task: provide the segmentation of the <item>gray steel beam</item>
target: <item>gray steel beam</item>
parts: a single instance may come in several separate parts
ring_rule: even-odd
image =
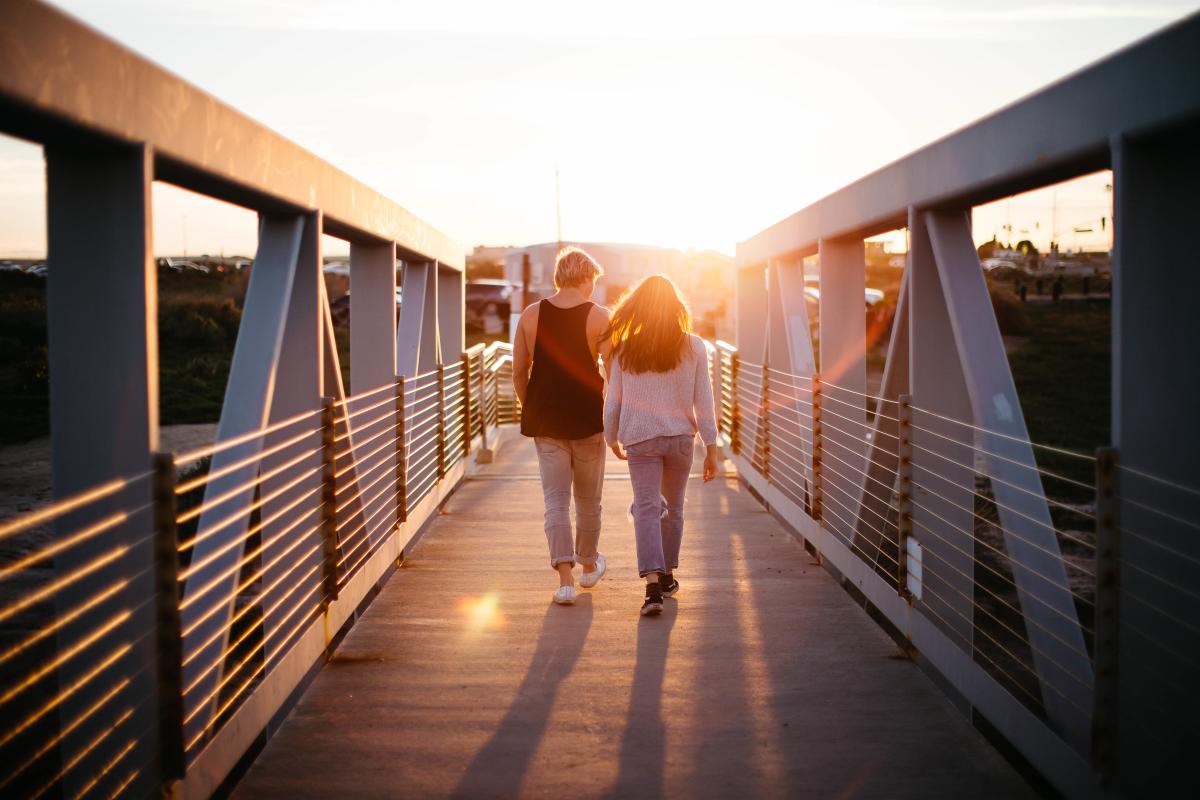
[[[290,295],[285,314],[282,343],[274,370],[268,425],[274,425],[309,412],[309,418],[267,436],[262,445],[268,451],[307,432],[304,439],[262,459],[260,470],[261,529],[263,588],[258,602],[262,609],[264,669],[273,669],[306,614],[320,604],[322,588],[321,472],[315,450],[321,446],[320,417],[311,413],[321,408],[321,398],[332,394],[324,381],[325,330],[322,324],[326,313],[321,266],[320,214],[305,214]],[[243,400],[251,409],[259,402],[252,394]],[[312,454],[291,468],[286,467],[306,452]],[[247,316],[242,325],[254,325]]]
[[[1116,731],[1098,732],[1116,740],[1115,770],[1120,789],[1131,797],[1165,796],[1192,780],[1190,766],[1197,740],[1196,721],[1200,708],[1195,689],[1200,676],[1200,595],[1200,534],[1195,523],[1200,517],[1200,418],[1197,414],[1200,380],[1194,348],[1200,339],[1200,315],[1196,310],[1200,280],[1192,232],[1200,215],[1197,188],[1200,184],[1200,123],[1158,137],[1120,137],[1114,141],[1113,376],[1112,412],[1113,438],[1119,457],[1118,531],[1120,564],[1118,597],[1117,710]],[[1189,83],[1200,83],[1193,71]]]
[[[964,208],[1107,167],[1109,163],[1109,136],[1119,132],[1138,134],[1200,116],[1200,15],[1195,15],[1049,86],[856,181],[738,244],[736,261],[740,267],[763,263],[769,258],[812,250],[820,238],[873,235],[904,226],[907,206]]]
[[[184,633],[184,654],[192,660],[184,666],[186,706],[185,741],[190,750],[201,741],[215,715],[238,580],[259,469],[254,457],[263,450],[263,438],[254,436],[245,443],[215,454],[209,470],[214,474],[233,463],[245,465],[207,483],[204,492],[205,511],[200,517],[190,564],[198,566],[186,582],[181,620]],[[243,317],[234,351],[217,434],[217,442],[244,437],[262,429],[268,422],[284,341],[298,258],[303,245],[306,220],[302,216],[267,217],[260,220],[259,245],[245,300]]]
[[[394,382],[396,374],[396,326],[397,316],[394,298],[396,290],[396,263],[394,247],[389,243],[352,243],[350,249],[350,307],[351,393],[356,394]]]
[[[970,397],[960,365],[952,325],[925,222],[914,209],[910,223],[911,245],[908,270],[909,372],[914,413],[912,475],[912,539],[920,548],[921,577],[914,590],[914,605],[966,653],[973,652],[974,566],[974,478],[972,441],[961,426],[932,415],[915,413],[918,408],[955,420],[973,419]]]
[[[864,296],[865,284],[865,258],[863,240],[851,238],[839,240],[822,239],[819,244],[820,296],[818,317],[821,385],[822,473],[824,524],[849,542],[854,539],[867,448],[866,433],[866,329]],[[874,560],[878,552],[864,552],[861,556]]]
[[[964,377],[974,413],[957,419],[972,419],[974,426],[958,425],[956,439],[974,442],[980,455],[986,454],[987,470],[1015,583],[1044,707],[1056,730],[1083,754],[1089,751],[1091,698],[1093,675],[1060,548],[1001,335],[965,213],[926,213],[923,217],[933,250],[958,357],[957,367]],[[917,413],[913,425],[928,425],[929,416]]]
[[[409,378],[434,368],[438,362],[438,287],[437,264],[430,262],[405,262],[403,270],[403,297],[397,331],[397,350],[396,373]]]
[[[156,177],[214,197],[262,211],[277,212],[323,210],[330,231],[351,239],[395,241],[405,256],[432,259],[461,270],[465,263],[465,250],[402,207],[280,135],[60,11],[35,0],[0,0],[0,98],[3,102],[3,130],[44,143],[93,139],[149,144],[156,158]]]
[[[55,533],[61,541],[120,513],[127,518],[53,557],[58,580],[74,576],[54,597],[61,626],[56,634],[60,655],[91,639],[91,645],[59,666],[58,715],[62,732],[63,796],[79,794],[92,777],[102,775],[96,789],[110,793],[138,764],[148,767],[132,789],[139,794],[157,793],[156,747],[153,736],[157,719],[154,552],[151,480],[146,476],[158,439],[157,283],[151,251],[150,185],[153,177],[151,153],[144,146],[80,150],[47,147],[48,322],[53,490],[59,500],[120,478],[129,482],[125,490],[56,520]],[[96,714],[87,711],[111,692],[116,692]],[[102,766],[115,760],[111,770],[103,775]]]
[[[894,493],[898,487],[900,462],[899,396],[909,392],[908,311],[908,269],[902,276],[881,383],[878,395],[891,402],[877,400],[876,415],[872,425],[872,436],[867,448],[866,472],[862,480],[862,507],[856,521],[856,543],[867,552],[892,554],[892,549],[884,540],[888,530],[883,520],[891,518]],[[904,554],[896,551],[897,562],[892,563],[886,555],[878,561],[894,575],[898,574]],[[895,543],[899,545],[898,530]]]
[[[465,297],[464,274],[438,263],[436,270],[438,283],[437,300],[438,309],[437,324],[440,359],[442,363],[450,363],[458,359],[465,348]]]

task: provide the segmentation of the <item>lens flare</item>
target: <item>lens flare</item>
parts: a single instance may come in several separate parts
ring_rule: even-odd
[[[499,607],[499,596],[495,593],[489,593],[477,598],[464,598],[460,600],[458,606],[468,629],[476,631],[501,628],[505,625],[505,618]]]

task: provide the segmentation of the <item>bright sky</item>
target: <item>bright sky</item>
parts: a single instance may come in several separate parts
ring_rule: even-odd
[[[555,239],[555,167],[561,172],[563,238],[715,248],[732,253],[734,244],[855,178],[1196,10],[1193,2],[969,0],[663,2],[616,0],[588,4],[533,0],[398,3],[380,0],[60,0],[57,5],[292,139],[392,198],[464,245],[526,243]],[[155,192],[156,251],[203,252],[254,252],[254,218],[196,202],[170,189]],[[45,248],[38,149],[0,139],[0,255],[33,254]],[[1049,200],[998,206],[993,219],[976,216],[977,239],[1008,223],[1048,240]],[[1108,213],[1102,176],[1071,200],[1073,216],[1096,219]]]

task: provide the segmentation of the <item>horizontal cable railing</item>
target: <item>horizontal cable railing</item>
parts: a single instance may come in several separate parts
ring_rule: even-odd
[[[149,764],[152,754],[129,744],[157,735],[152,721],[138,711],[142,701],[132,689],[131,674],[154,631],[132,633],[128,623],[147,601],[137,599],[136,588],[145,578],[135,569],[137,551],[153,544],[150,521],[153,473],[148,471],[104,484],[0,523],[0,797],[57,796],[69,787],[92,784],[106,791],[118,791]],[[71,734],[96,719],[105,719],[104,733],[81,738]],[[135,539],[113,535],[133,522],[146,524]],[[90,702],[81,705],[75,700],[86,693]]]
[[[344,594],[352,609],[379,575],[376,564],[383,550],[394,563],[399,530],[419,528],[462,474],[465,459],[496,436],[495,427],[515,421],[509,346],[471,347],[459,360],[383,385],[190,452],[156,455],[149,469],[0,522],[0,796],[72,795],[80,786],[120,795],[143,772],[184,777],[206,751],[219,746],[226,728],[298,653]],[[158,651],[159,719],[143,713],[133,677],[150,663],[146,651]],[[131,616],[146,609],[159,622],[132,636]],[[153,553],[154,574],[146,574],[133,553]],[[102,719],[102,737],[74,735]]]
[[[1159,525],[1193,536],[1200,528],[1193,510],[1200,490],[1116,465],[1114,452],[1101,448],[1099,456],[1021,438],[914,404],[909,397],[876,395],[823,380],[819,374],[803,375],[740,360],[736,347],[720,342],[711,348],[720,437],[742,477],[809,541],[822,530],[820,551],[843,571],[858,562],[856,586],[880,588],[867,593],[901,631],[912,630],[911,614],[925,618],[979,670],[1049,727],[1049,706],[1064,707],[1090,721],[1098,704],[1094,673],[1111,626],[1111,587],[1106,596],[1103,581],[1122,568],[1121,600],[1144,611],[1143,622],[1129,630],[1179,664],[1180,677],[1195,668],[1200,626],[1155,603],[1164,591],[1200,605],[1200,593],[1182,577],[1171,577],[1170,558],[1194,568],[1200,561],[1169,543],[1171,538],[1130,530],[1112,519],[1117,477],[1126,488],[1140,481],[1139,496],[1162,496],[1160,504],[1122,497]],[[1157,572],[1122,560],[1103,544],[1117,534],[1160,549],[1165,567]],[[889,592],[901,605],[882,603]],[[1183,699],[1186,684],[1174,685]],[[1072,629],[1082,635],[1083,653]]]

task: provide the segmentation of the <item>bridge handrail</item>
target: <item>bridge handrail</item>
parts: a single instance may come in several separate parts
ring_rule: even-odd
[[[827,381],[817,372],[802,374],[755,362],[739,364],[737,347],[720,342],[711,345],[720,440],[742,479],[797,532],[818,558],[827,559],[943,675],[964,667],[975,672],[964,685],[961,674],[950,680],[986,713],[1008,715],[1006,733],[1022,751],[1034,740],[1043,751],[1028,751],[1029,760],[1069,795],[1091,794],[1099,789],[1088,758],[1053,734],[1042,702],[1047,690],[1092,718],[1093,680],[1061,662],[1059,651],[1077,646],[1053,626],[1021,613],[1014,573],[1027,575],[1023,601],[1038,603],[1063,624],[1074,624],[1074,618],[1057,618],[1059,583],[1041,572],[1046,557],[1057,559],[1071,575],[1071,600],[1098,616],[1097,584],[1113,566],[1106,540],[1113,534],[1141,536],[1111,519],[1115,472],[1122,471],[1109,447],[1093,455],[1016,437],[943,414],[931,414],[923,424],[913,423],[915,408],[908,396],[873,394]],[[1007,459],[1040,482],[1049,481],[1075,496],[1067,503],[991,475],[981,459]],[[1022,556],[996,537],[1005,515],[1049,532],[1075,555],[1069,560],[1012,530],[1007,539],[1028,546]],[[1200,530],[1200,520],[1171,513],[1169,504],[1200,495],[1200,489],[1144,474],[1166,493],[1151,511],[1180,529]],[[996,487],[1044,498],[1054,513],[1046,522],[996,496]],[[1016,443],[1063,462],[1069,475],[1013,459],[1001,451]],[[967,574],[929,549],[915,549],[910,535],[915,523],[923,537],[973,565]],[[969,667],[952,657],[956,645],[945,637],[965,627],[975,640]],[[973,619],[957,619],[956,603],[939,602],[962,586],[974,587],[966,599],[975,612]],[[924,527],[911,514],[919,507],[945,524],[940,531]],[[956,479],[964,470],[976,477],[973,489],[955,496]],[[1084,623],[1083,632],[1102,649],[1101,631]],[[1152,585],[1171,585],[1168,573],[1146,574]],[[1129,594],[1138,602],[1153,604],[1141,588]],[[1155,630],[1137,625],[1137,634],[1153,639]],[[943,453],[939,441],[959,453],[958,460]]]
[[[83,673],[77,684],[111,699],[125,678],[106,667],[114,657],[158,637],[160,646],[179,655],[160,659],[161,720],[143,735],[160,743],[159,766],[192,793],[211,793],[277,709],[278,702],[321,656],[330,639],[353,620],[355,610],[404,553],[406,545],[465,474],[467,457],[487,446],[489,428],[497,425],[497,399],[512,392],[500,370],[481,368],[488,357],[504,359],[508,346],[476,346],[466,349],[452,371],[446,365],[324,405],[316,414],[304,414],[180,456],[157,453],[150,470],[0,521],[0,541],[22,545],[14,555],[0,554],[0,590],[20,580],[21,594],[0,594],[0,626],[23,617],[23,632],[0,636],[0,754],[0,788],[21,793],[55,770],[44,763],[55,758],[57,700],[36,708],[34,690],[69,666]],[[154,597],[163,625],[135,640],[108,641],[128,612],[105,613],[117,586],[132,578],[122,565],[127,546],[104,547],[71,566],[64,558],[80,551],[115,525],[148,511],[156,543],[156,570],[161,577]],[[70,608],[40,611],[66,588],[106,575]],[[85,620],[77,646],[64,653],[50,647],[61,625]],[[196,546],[252,514],[252,522],[234,539],[223,533],[220,547],[201,556]],[[212,635],[192,636],[232,604],[237,609]],[[256,443],[259,449],[220,466],[207,460]],[[53,523],[55,535],[44,542],[21,537]],[[213,494],[210,483],[248,474],[252,476]],[[189,580],[199,584],[183,599]],[[131,782],[113,785],[118,794]]]

